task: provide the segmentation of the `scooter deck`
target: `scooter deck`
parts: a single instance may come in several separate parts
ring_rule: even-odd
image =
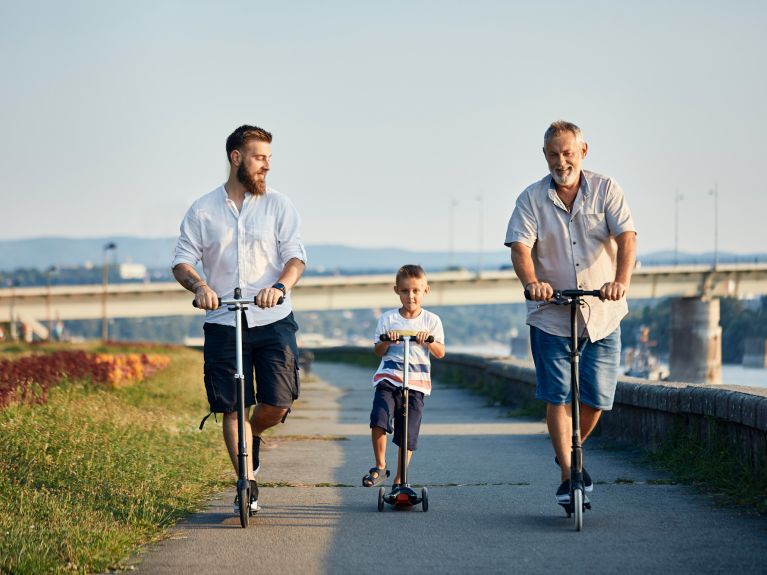
[[[401,487],[395,492],[384,495],[384,502],[395,507],[410,507],[418,505],[422,502],[422,498],[410,487]]]

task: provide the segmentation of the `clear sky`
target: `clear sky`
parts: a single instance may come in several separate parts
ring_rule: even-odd
[[[767,187],[763,178],[767,124],[767,3],[760,1],[471,1],[203,1],[0,0],[0,240],[45,236],[173,236],[190,202],[223,182],[227,172],[225,137],[240,123],[255,123],[275,133],[270,185],[290,196],[302,214],[305,243],[463,251],[501,249],[509,216],[521,189],[547,173],[541,149],[543,132],[552,120],[563,118],[579,123],[591,147],[584,168],[614,176],[625,189],[639,230],[639,254],[674,247],[675,195],[679,192],[679,249],[699,253],[713,249],[714,198],[708,191],[718,185],[719,249],[741,253],[767,250]]]

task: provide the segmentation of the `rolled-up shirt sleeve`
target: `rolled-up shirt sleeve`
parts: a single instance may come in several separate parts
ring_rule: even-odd
[[[172,268],[174,268],[179,264],[184,263],[195,267],[201,259],[202,255],[202,238],[200,222],[194,204],[187,212],[180,225],[180,234],[176,245]]]
[[[623,233],[632,231],[636,233],[636,230],[629,206],[622,189],[618,183],[614,180],[610,178],[605,197],[605,216],[610,235],[617,237]]]
[[[533,213],[528,189],[517,198],[516,206],[509,221],[505,240],[504,244],[509,247],[515,242],[519,242],[531,248],[533,247],[538,237],[537,221]]]
[[[300,235],[300,217],[297,210],[292,203],[286,199],[282,210],[277,232],[278,249],[283,266],[291,259],[296,258],[305,263],[307,262],[307,254]]]

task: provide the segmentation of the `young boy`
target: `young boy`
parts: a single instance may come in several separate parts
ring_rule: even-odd
[[[402,307],[385,312],[380,318],[376,329],[374,353],[383,359],[373,378],[375,393],[370,419],[375,466],[362,479],[363,486],[370,487],[380,484],[391,474],[386,465],[386,433],[394,433],[393,443],[401,446],[403,365],[404,357],[404,345],[399,337],[399,331],[416,333],[416,341],[410,344],[408,420],[408,462],[417,445],[425,396],[431,393],[430,364],[430,353],[437,358],[444,357],[445,351],[443,327],[439,316],[420,307],[424,296],[430,291],[424,270],[419,265],[405,265],[398,270],[394,290],[400,298]],[[401,482],[400,453],[393,489],[397,489]],[[380,341],[381,334],[387,334],[392,341]],[[432,343],[425,342],[429,336],[435,337]]]

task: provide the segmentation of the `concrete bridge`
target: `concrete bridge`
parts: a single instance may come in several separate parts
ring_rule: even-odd
[[[117,318],[195,315],[201,312],[191,307],[191,294],[175,282],[96,285],[0,288],[0,322],[7,322],[13,317],[45,323],[50,319],[98,319],[103,317],[105,300],[107,317]],[[630,299],[673,297],[750,297],[767,294],[767,263],[718,265],[715,269],[706,265],[640,268],[635,271],[629,294]],[[393,274],[352,276],[304,277],[293,292],[293,306],[298,311],[359,309],[391,306]],[[430,306],[523,303],[523,288],[512,270],[502,271],[484,271],[480,274],[464,271],[429,273],[431,290],[429,301]]]

